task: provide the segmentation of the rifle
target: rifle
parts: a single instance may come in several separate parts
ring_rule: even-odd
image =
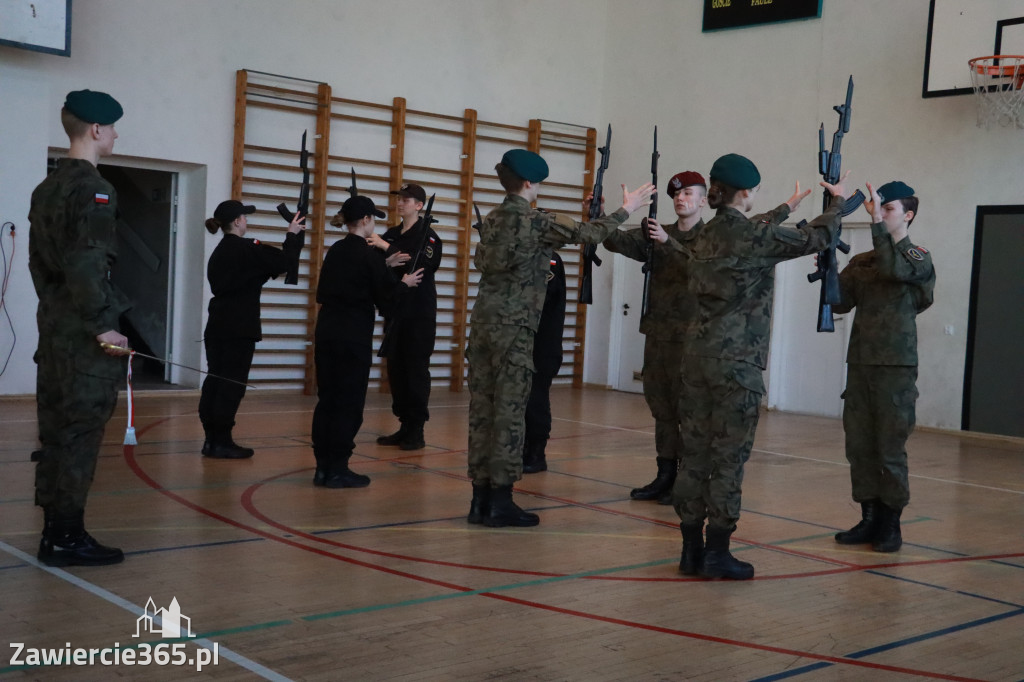
[[[416,251],[409,263],[406,270],[407,275],[413,273],[417,270],[421,256],[424,252],[429,238],[431,224],[438,221],[432,217],[432,207],[437,194],[433,194],[429,199],[422,218],[422,235]],[[380,348],[377,354],[378,357],[387,357],[394,342],[394,335],[398,320],[397,315],[393,314],[385,332]]]
[[[610,155],[610,141],[612,134],[612,127],[608,124],[605,146],[598,149],[602,157],[596,173],[588,215],[589,220],[597,220],[601,215],[601,208],[603,192],[603,180],[604,172],[608,167]],[[582,304],[589,304],[593,303],[592,284],[592,265],[600,266],[603,262],[597,255],[597,244],[585,244],[582,250],[582,262],[583,270],[578,298],[578,302]]]
[[[304,131],[301,139],[300,166],[303,173],[303,178],[300,190],[296,213],[308,217],[309,199],[309,183],[308,152],[306,147],[307,131]],[[297,258],[294,263],[290,264],[285,276],[284,283],[292,285],[297,284],[299,263]],[[275,208],[286,222],[290,224],[294,218],[295,214],[291,213],[283,201]],[[299,234],[300,242],[300,249],[305,243],[305,230],[301,230]]]
[[[350,198],[352,198],[358,195],[356,180],[356,174],[354,170],[354,167],[350,167],[351,177],[351,184],[348,190]]]
[[[654,250],[653,243],[648,230],[648,219],[657,219],[657,192],[652,197],[652,202],[649,209],[649,215],[641,221],[641,225],[646,243],[645,261],[642,270],[644,277],[641,316],[646,315],[649,309],[649,298],[654,259]],[[658,163],[660,156],[657,144],[657,126],[655,126],[653,148],[651,164],[652,184],[657,188],[658,180]]]
[[[479,233],[482,226],[482,217],[478,207],[474,202],[473,207],[477,218],[477,222],[472,225],[473,229],[474,229]]]
[[[834,332],[832,306],[841,302],[838,275],[837,249],[848,255],[851,247],[841,240],[841,223],[826,249],[818,253],[818,262],[816,271],[806,276],[809,282],[821,281],[817,327],[817,332]],[[850,131],[851,106],[854,83],[851,75],[849,79],[845,103],[832,107],[839,115],[839,124],[833,136],[831,151],[825,150],[824,137],[824,123],[819,127],[819,172],[826,183],[833,184],[837,183],[841,176],[841,147],[843,136]],[[858,208],[865,200],[863,193],[858,189],[855,194],[847,199],[840,210],[840,216],[845,217]],[[827,210],[831,198],[827,193],[823,198],[823,210]]]

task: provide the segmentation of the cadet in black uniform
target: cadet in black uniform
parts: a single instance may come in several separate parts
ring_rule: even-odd
[[[435,275],[441,261],[442,243],[435,231],[424,224],[419,214],[426,201],[426,192],[420,185],[408,183],[392,194],[398,195],[397,211],[402,223],[387,230],[382,238],[388,245],[387,256],[402,252],[415,260],[416,251],[423,245],[418,264],[424,271],[423,280],[416,289],[403,295],[385,318],[388,345],[381,354],[387,359],[388,379],[392,395],[392,411],[401,423],[397,432],[376,439],[380,445],[397,445],[403,450],[415,450],[425,447],[423,428],[429,417],[428,406],[431,384],[429,365],[435,342],[437,301]],[[403,261],[393,269],[397,279],[405,274],[409,265]],[[429,230],[424,241],[423,229]]]
[[[525,414],[525,435],[523,459],[523,474],[547,471],[545,447],[550,434],[552,420],[551,415],[550,387],[562,364],[563,358],[563,335],[566,305],[566,279],[563,261],[557,252],[552,252],[545,301],[535,338],[533,355],[535,371]]]
[[[208,308],[209,314],[204,336],[209,375],[204,381],[198,410],[206,435],[201,454],[213,458],[235,459],[251,457],[254,450],[236,445],[231,435],[236,413],[244,394],[256,342],[261,340],[260,297],[263,285],[284,272],[298,259],[302,246],[300,231],[305,229],[305,216],[295,215],[281,249],[244,236],[247,229],[247,216],[255,211],[255,206],[246,206],[234,199],[219,204],[212,217],[204,224],[211,235],[222,229],[223,237],[209,259],[207,275],[213,295]],[[217,377],[224,377],[240,383],[224,381]]]
[[[364,487],[370,484],[369,477],[355,473],[347,466],[355,445],[354,439],[361,425],[371,364],[375,305],[382,310],[389,309],[399,291],[418,285],[423,277],[422,269],[402,277],[399,283],[389,268],[403,260],[400,253],[386,259],[381,252],[368,243],[373,233],[374,217],[385,217],[368,196],[354,196],[345,201],[339,214],[331,221],[331,225],[347,227],[348,235],[331,246],[324,260],[317,290],[317,302],[321,304],[315,332],[315,358],[319,400],[314,411],[312,423],[312,443],[317,466],[313,484],[333,488]]]

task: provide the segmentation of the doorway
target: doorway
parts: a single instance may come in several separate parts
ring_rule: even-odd
[[[1018,437],[1024,436],[1024,396],[1021,391],[1024,374],[1024,358],[1019,351],[1020,339],[1024,337],[1024,316],[1021,309],[1021,301],[1024,296],[1024,270],[1019,266],[1024,260],[1024,205],[1010,206],[979,206],[977,210],[971,286],[962,409],[962,429]]]
[[[111,281],[129,300],[131,307],[121,318],[120,331],[127,336],[131,347],[139,352],[165,359],[172,355],[171,314],[173,307],[173,286],[177,192],[176,172],[103,164],[99,164],[98,169],[103,178],[113,185],[117,194],[118,221],[117,230],[117,263],[111,274]],[[152,389],[171,386],[170,366],[150,359],[136,357],[133,363],[133,385],[137,388]],[[55,168],[56,158],[49,158],[49,170]]]

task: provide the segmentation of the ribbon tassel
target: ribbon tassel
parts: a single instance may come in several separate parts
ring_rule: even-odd
[[[133,399],[132,376],[132,360],[136,351],[130,351],[127,364],[127,408],[128,412],[127,427],[123,445],[137,445],[137,440],[134,425],[134,410]]]

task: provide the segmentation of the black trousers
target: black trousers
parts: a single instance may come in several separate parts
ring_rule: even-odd
[[[199,414],[208,438],[222,440],[230,436],[238,408],[246,390],[244,384],[248,379],[256,342],[252,339],[222,338],[206,338],[204,342],[206,350],[208,371],[212,374],[232,379],[243,384],[225,381],[213,376],[208,375],[203,383],[199,407]]]
[[[358,344],[337,340],[317,341],[315,348],[315,360],[318,389],[318,402],[314,410],[312,424],[312,442],[318,468],[324,469],[328,474],[338,473],[346,467],[355,445],[354,439],[362,423],[371,364],[372,348],[366,344]]]
[[[434,349],[436,330],[436,321],[433,317],[401,319],[391,323],[400,325],[395,331],[394,343],[388,353],[387,362],[388,379],[392,395],[392,412],[403,424],[420,425],[429,420],[428,405],[431,387],[430,359]]]
[[[526,441],[537,440],[545,440],[549,438],[552,424],[550,394],[551,385],[560,368],[560,364],[552,366],[549,362],[546,366],[535,362],[537,370],[534,375],[529,398],[525,412],[525,437]]]

